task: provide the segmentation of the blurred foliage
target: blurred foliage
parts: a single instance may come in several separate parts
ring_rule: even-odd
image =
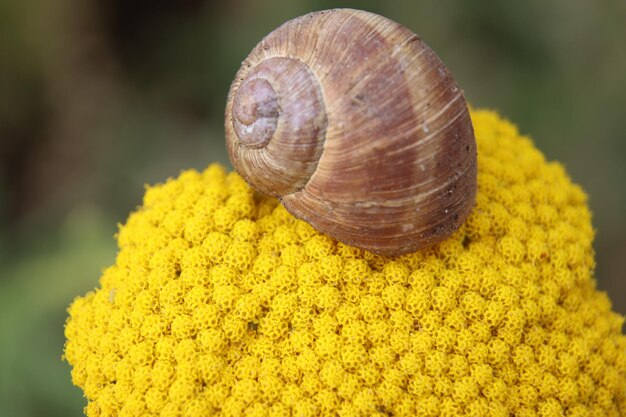
[[[621,124],[626,112],[626,3],[622,0],[534,0],[523,2],[440,0],[370,0],[334,2],[327,0],[238,0],[223,2],[196,0],[43,0],[39,2],[3,0],[0,4],[0,364],[0,416],[80,415],[84,402],[79,390],[71,386],[69,367],[61,361],[65,310],[72,298],[96,286],[101,269],[114,261],[116,225],[140,202],[144,184],[158,182],[188,167],[201,168],[213,161],[227,162],[223,136],[223,109],[229,84],[241,61],[263,36],[286,20],[313,10],[335,7],[353,7],[373,11],[399,21],[421,35],[447,63],[473,106],[495,108],[519,125],[550,158],[565,163],[570,175],[588,191],[596,228],[597,274],[600,287],[608,291],[617,310],[626,313],[626,186],[626,138]]]

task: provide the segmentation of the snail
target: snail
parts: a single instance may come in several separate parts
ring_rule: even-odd
[[[468,216],[475,202],[477,175],[476,147],[473,129],[464,95],[441,60],[416,34],[398,23],[373,13],[350,9],[332,9],[308,14],[285,23],[265,37],[243,62],[230,88],[225,113],[225,129],[229,156],[236,171],[258,191],[278,198],[289,212],[312,225],[316,229],[346,244],[384,255],[396,256],[430,246],[450,236]]]

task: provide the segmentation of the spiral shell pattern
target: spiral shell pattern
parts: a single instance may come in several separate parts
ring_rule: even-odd
[[[308,222],[315,228],[345,243],[382,254],[397,255],[439,242],[456,230],[468,215],[474,204],[476,188],[476,148],[472,125],[463,94],[440,59],[417,35],[401,25],[376,14],[348,9],[338,9],[308,14],[283,24],[259,43],[243,63],[231,87],[226,110],[226,132],[229,155],[236,170],[259,191],[277,197],[293,215]]]

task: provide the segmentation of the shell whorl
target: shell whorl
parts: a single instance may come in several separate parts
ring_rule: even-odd
[[[476,187],[476,146],[468,110],[463,95],[443,63],[417,35],[399,24],[376,14],[350,9],[336,9],[306,15],[285,23],[262,40],[243,63],[231,87],[226,110],[226,134],[229,153],[236,170],[251,184],[262,192],[278,197],[291,213],[342,242],[382,254],[399,255],[441,241],[459,227],[474,206]]]
[[[238,156],[233,159],[236,168],[251,184],[264,193],[279,197],[298,191],[304,187],[314,172],[321,154],[326,133],[327,121],[321,90],[315,76],[303,62],[295,58],[277,57],[269,57],[257,64],[252,63],[245,65],[240,78],[238,87],[233,87],[234,92],[230,114],[235,140],[229,141],[229,152]]]

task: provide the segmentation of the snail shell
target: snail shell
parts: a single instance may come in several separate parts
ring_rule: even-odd
[[[418,36],[403,26],[379,15],[351,9],[337,9],[308,14],[285,23],[263,39],[244,61],[231,86],[225,113],[225,123],[228,152],[234,167],[244,179],[261,192],[277,197],[295,217],[305,220],[318,230],[347,244],[385,255],[400,255],[439,242],[454,232],[467,217],[475,201],[477,175],[475,138],[465,99],[444,64]]]

